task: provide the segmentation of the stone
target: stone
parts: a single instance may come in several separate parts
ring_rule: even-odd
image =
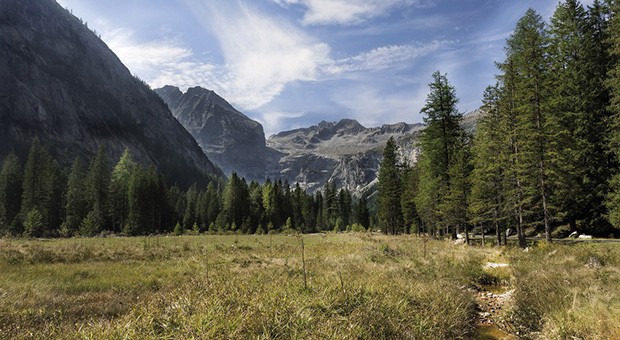
[[[581,239],[592,239],[592,236],[590,235],[579,235],[578,238]]]
[[[600,268],[604,265],[603,264],[600,258],[593,256],[591,256],[586,263],[585,266],[591,268]]]

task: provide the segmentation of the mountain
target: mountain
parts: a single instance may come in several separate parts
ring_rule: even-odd
[[[366,128],[356,121],[349,119],[344,119],[338,122],[322,122],[314,126],[282,132],[270,137],[267,142],[268,146],[284,154],[279,161],[272,169],[271,177],[285,179],[292,183],[297,182],[309,191],[314,191],[322,187],[326,182],[334,182],[337,187],[345,187],[356,193],[362,192],[376,180],[382,154],[388,139],[393,136],[397,141],[402,161],[414,162],[418,153],[414,143],[424,124],[414,124],[400,123],[372,128]]]
[[[179,88],[172,86],[166,86],[155,90],[168,106],[175,117],[192,135],[210,159],[226,173],[230,174],[234,171],[250,180],[264,180],[268,165],[277,161],[282,155],[266,146],[265,135],[261,124],[249,118],[237,110],[225,100],[214,92],[200,87],[189,88],[184,94]]]
[[[102,40],[83,23],[52,0],[0,0],[0,159],[12,149],[23,155],[34,138],[38,138],[59,160],[67,164],[76,156],[87,157],[93,154],[100,144],[104,146],[112,160],[118,159],[125,148],[129,148],[139,162],[145,165],[153,164],[170,179],[184,185],[206,176],[222,176],[222,171],[212,164],[192,137],[171,114],[166,105],[145,83],[134,77]]]

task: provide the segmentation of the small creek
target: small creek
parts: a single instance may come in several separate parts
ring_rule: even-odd
[[[503,309],[506,302],[510,299],[512,292],[509,287],[498,284],[489,284],[480,286],[480,291],[476,292],[476,298],[479,308],[479,317],[476,330],[475,339],[517,339],[517,337],[502,330],[497,323],[502,321],[503,314]],[[495,268],[500,268],[508,266],[508,264],[496,263],[487,263],[484,268],[491,271]]]

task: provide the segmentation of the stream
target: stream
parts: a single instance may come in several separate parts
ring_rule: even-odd
[[[508,289],[508,287],[497,284],[492,284],[488,285],[482,285],[480,290],[476,292],[476,299],[479,309],[477,326],[477,330],[474,339],[518,339],[517,337],[506,332],[501,329],[498,324],[503,319],[503,309],[505,304],[511,297],[513,291]],[[507,266],[507,264],[491,263],[487,263],[484,269],[489,269]]]

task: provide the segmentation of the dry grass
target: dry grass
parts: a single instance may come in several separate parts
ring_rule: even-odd
[[[309,289],[303,289],[300,240],[295,236],[199,236],[119,239],[87,239],[40,241],[3,241],[0,253],[2,305],[0,309],[0,329],[9,337],[47,336],[69,338],[174,338],[180,337],[219,338],[466,338],[475,332],[475,301],[463,287],[472,285],[480,274],[482,257],[476,249],[457,248],[446,242],[434,241],[429,243],[425,259],[421,240],[410,237],[391,237],[363,234],[304,236]]]
[[[304,288],[300,239],[294,235],[230,236],[202,236],[45,240],[0,240],[0,338],[288,338],[374,338],[449,339],[470,338],[475,334],[476,316],[474,293],[466,288],[509,281],[515,290],[509,316],[522,336],[554,338],[619,338],[620,302],[620,250],[614,245],[543,246],[526,253],[516,249],[453,246],[451,242],[429,241],[425,249],[423,239],[406,236],[391,237],[363,233],[361,234],[304,235],[308,289]],[[510,267],[484,271],[482,265],[488,261],[511,262]],[[601,267],[584,266],[593,257],[600,261]]]
[[[521,334],[527,337],[539,337],[553,339],[620,339],[620,258],[620,244],[587,244],[564,246],[542,244],[529,252],[513,251],[512,257],[515,292],[512,316],[514,324]]]

